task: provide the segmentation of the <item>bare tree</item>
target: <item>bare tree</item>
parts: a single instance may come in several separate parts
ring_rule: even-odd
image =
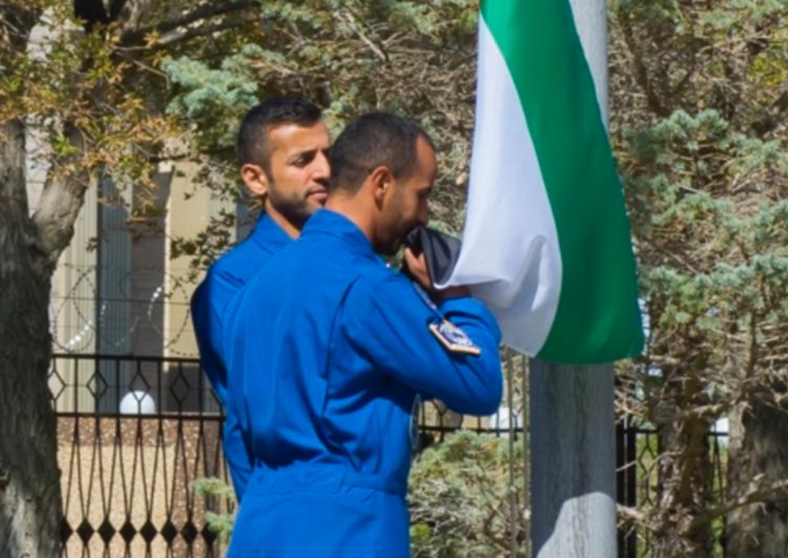
[[[104,7],[100,2],[8,1],[0,5],[0,557],[17,558],[22,556],[57,557],[62,513],[55,422],[46,378],[52,351],[48,312],[52,277],[59,257],[72,239],[75,223],[87,191],[102,173],[144,183],[150,172],[150,154],[157,152],[168,130],[168,120],[134,89],[152,73],[137,49],[147,46],[146,54],[165,45],[157,39],[165,33],[181,33],[168,39],[168,45],[213,34],[219,24],[228,29],[246,24],[250,18],[236,16],[253,8],[250,2],[196,4],[185,2],[155,11],[147,1]],[[30,156],[25,138],[31,128],[48,138],[53,154],[41,195],[35,207],[29,206],[26,171]],[[49,36],[44,54],[30,52],[31,33],[36,26],[46,27]],[[167,83],[159,76],[161,89]]]

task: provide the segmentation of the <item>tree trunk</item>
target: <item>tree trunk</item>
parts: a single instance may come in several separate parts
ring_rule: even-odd
[[[741,403],[730,418],[730,427],[728,481],[728,501],[733,502],[742,499],[765,486],[773,485],[786,480],[788,457],[788,415],[785,409],[777,408],[769,393],[763,393],[761,397],[753,397],[747,404]],[[760,502],[736,508],[727,515],[726,538],[726,557],[731,558],[783,558],[788,555],[788,504],[786,490],[767,492]]]
[[[702,383],[685,371],[678,374],[665,371],[668,382],[663,401],[672,401],[675,405],[673,412],[666,412],[667,416],[673,415],[673,420],[656,421],[659,446],[657,501],[653,505],[658,512],[658,528],[654,533],[654,542],[651,555],[655,558],[713,557],[714,543],[710,521],[706,518],[713,501],[713,469],[709,448],[709,421],[693,417],[681,417],[681,411],[707,403]]]
[[[26,193],[24,126],[19,120],[0,125],[0,558],[55,558],[59,551],[59,537],[62,511],[59,469],[57,465],[56,424],[47,381],[47,375],[51,354],[48,313],[52,268],[51,262],[42,251],[37,229],[30,219]]]

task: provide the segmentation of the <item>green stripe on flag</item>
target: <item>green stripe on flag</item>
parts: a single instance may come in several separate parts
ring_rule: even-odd
[[[634,261],[630,240],[630,230],[621,187],[600,112],[592,78],[576,31],[570,6],[566,0],[495,0],[482,2],[482,15],[506,61],[516,87],[533,141],[557,228],[563,268],[561,294],[556,316],[546,342],[538,356],[544,360],[567,363],[587,363],[604,362],[638,354],[642,350],[643,338]]]

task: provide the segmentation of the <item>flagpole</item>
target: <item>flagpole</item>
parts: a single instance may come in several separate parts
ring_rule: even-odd
[[[530,383],[530,421],[532,529],[533,557],[538,558],[615,558],[617,554],[615,481],[614,370],[612,364],[574,366],[550,364],[533,358],[529,363]],[[607,33],[605,0],[570,0],[576,25],[594,79],[603,119],[607,124]]]

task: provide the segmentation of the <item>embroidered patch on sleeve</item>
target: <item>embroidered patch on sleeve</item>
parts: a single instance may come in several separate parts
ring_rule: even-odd
[[[473,343],[469,337],[459,328],[447,320],[443,320],[439,323],[433,323],[429,324],[429,329],[442,344],[451,352],[477,355],[481,354],[481,349]]]

